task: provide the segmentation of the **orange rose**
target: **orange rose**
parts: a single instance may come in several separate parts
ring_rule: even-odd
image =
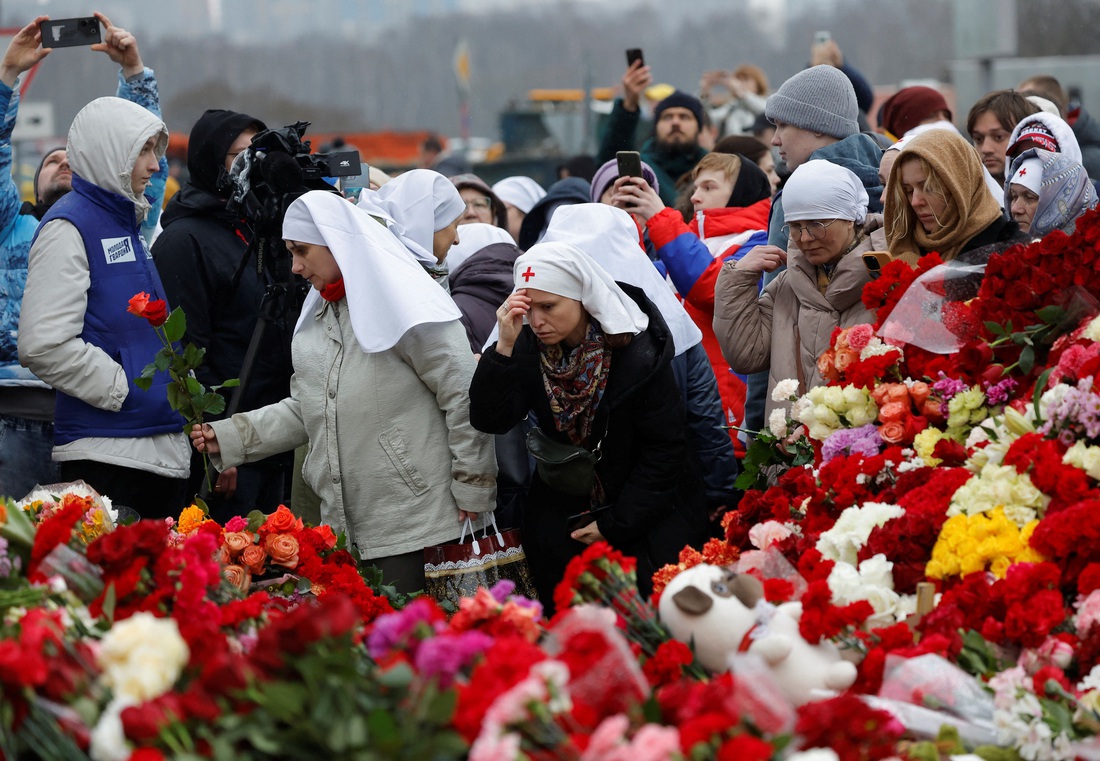
[[[822,377],[828,382],[836,382],[840,377],[834,362],[836,354],[835,350],[831,348],[825,351],[817,360],[817,368]]]
[[[251,544],[243,550],[238,561],[249,569],[252,574],[259,575],[263,573],[267,554],[260,545]]]
[[[262,526],[261,531],[266,534],[287,533],[296,530],[300,530],[303,526],[302,521],[294,516],[294,515],[285,505],[280,505],[275,512],[270,515]]]
[[[907,421],[901,420],[895,420],[887,423],[879,428],[879,434],[886,443],[894,445],[904,442],[907,438],[908,426]]]
[[[228,565],[223,568],[223,577],[234,587],[243,592],[247,592],[251,582],[251,575],[247,569],[239,565]]]
[[[886,399],[890,384],[880,384],[870,391],[870,394],[873,401],[880,407],[886,403]]]
[[[127,311],[136,316],[141,317],[150,301],[150,295],[145,292],[140,292],[129,300]]]
[[[323,524],[314,529],[322,538],[324,547],[327,549],[331,549],[335,547],[337,542],[337,538],[331,527],[327,524]]]
[[[296,538],[289,534],[272,534],[267,537],[264,545],[272,563],[280,565],[288,569],[294,569],[299,561],[299,544]]]
[[[837,370],[841,373],[845,372],[846,368],[859,360],[859,353],[849,348],[845,348],[837,351],[834,361]]]
[[[916,381],[909,390],[914,404],[919,410],[931,393],[931,389],[928,384],[922,381]]]
[[[908,406],[909,402],[909,391],[905,384],[901,383],[893,383],[888,385],[886,397],[888,401],[892,401],[902,403]]]
[[[888,423],[897,421],[904,422],[910,415],[909,406],[900,402],[894,401],[889,401],[879,409],[879,419],[884,423]]]
[[[228,549],[231,555],[235,558],[246,548],[254,543],[254,536],[251,532],[243,531],[241,532],[226,532],[224,535],[224,544]]]
[[[219,564],[223,566],[230,565],[232,560],[229,549],[224,543],[219,548],[216,554],[216,559]]]

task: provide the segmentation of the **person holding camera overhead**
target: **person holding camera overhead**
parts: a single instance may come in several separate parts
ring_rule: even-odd
[[[218,469],[258,460],[309,443],[302,474],[306,482],[321,498],[321,520],[346,536],[364,560],[379,567],[387,581],[406,594],[424,589],[423,548],[457,539],[463,519],[495,508],[496,468],[492,438],[471,428],[468,389],[475,365],[456,305],[390,231],[334,192],[310,191],[289,204],[281,229],[293,259],[293,270],[313,286],[299,317],[292,344],[295,372],[288,397],[273,404],[193,429],[190,436],[197,450],[209,452]]]
[[[0,494],[21,497],[38,483],[47,484],[57,481],[57,465],[51,461],[55,392],[18,362],[17,340],[22,296],[25,284],[29,249],[40,219],[72,186],[72,175],[65,146],[46,151],[34,178],[35,203],[23,202],[13,177],[11,135],[16,122],[20,95],[19,78],[54,51],[41,45],[40,24],[49,18],[41,15],[14,35],[0,63]],[[116,96],[133,102],[160,118],[160,103],[154,71],[144,66],[134,35],[114,25],[101,13],[94,17],[103,24],[102,41],[89,49],[103,53],[120,67]],[[147,240],[156,226],[167,175],[167,165],[164,161],[145,192],[153,199],[141,232]]]
[[[248,149],[253,137],[267,128],[263,122],[251,115],[213,108],[198,118],[189,135],[187,159],[189,179],[167,205],[162,218],[163,229],[151,250],[170,303],[185,310],[188,328],[183,340],[206,350],[204,362],[197,372],[198,381],[210,387],[241,376],[243,359],[252,339],[267,289],[290,278],[289,260],[285,262],[285,272],[280,275],[278,256],[252,257],[245,263],[254,234],[249,222],[226,208],[232,188],[227,175],[237,155]],[[269,512],[286,500],[293,458],[287,454],[219,473],[207,500],[212,516],[220,521],[258,509]],[[240,411],[255,409],[286,398],[292,371],[290,340],[301,299],[292,294],[266,327],[253,371],[240,403]],[[205,475],[202,458],[196,452],[192,457],[189,492],[197,492]]]
[[[536,243],[514,265],[515,290],[497,312],[499,338],[479,360],[469,391],[471,424],[479,430],[504,434],[532,411],[538,427],[528,435],[528,447],[538,463],[523,512],[524,546],[541,603],[552,611],[554,590],[571,558],[596,541],[605,540],[619,551],[637,558],[638,589],[647,596],[652,590],[651,575],[664,564],[675,562],[684,545],[701,546],[708,534],[703,480],[687,456],[685,410],[670,362],[676,349],[668,326],[641,288],[620,284],[583,251],[567,242]],[[575,466],[554,465],[573,455]]]
[[[886,249],[881,215],[868,215],[868,193],[855,173],[830,161],[815,159],[799,165],[784,186],[784,236],[791,240],[786,251],[772,245],[755,246],[739,261],[729,260],[722,268],[715,285],[714,329],[725,358],[736,372],[753,373],[770,367],[766,411],[768,416],[777,403],[771,399],[771,390],[783,379],[798,379],[800,394],[825,383],[817,367],[817,359],[829,347],[833,328],[873,322],[873,313],[864,307],[860,297],[870,275],[861,255],[866,251]],[[760,294],[758,283],[762,272],[773,272],[785,263],[786,267]]]

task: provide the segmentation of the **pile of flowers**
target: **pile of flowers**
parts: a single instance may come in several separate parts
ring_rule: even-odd
[[[827,384],[799,396],[794,380],[778,384],[774,399],[781,403],[751,460],[744,498],[724,519],[724,534],[656,573],[652,600],[639,596],[634,560],[599,542],[574,559],[556,593],[552,620],[505,581],[465,599],[451,612],[429,598],[392,596],[327,526],[307,526],[284,507],[216,523],[195,505],[173,520],[128,522],[85,486],[49,488],[21,502],[0,501],[0,755],[5,758],[132,760],[363,758],[619,761],[930,758],[973,751],[987,758],[1053,759],[1100,756],[1100,368],[1100,212],[1089,212],[1071,237],[1059,232],[992,256],[982,277],[925,256],[916,270],[892,262],[863,293],[876,323],[838,330],[818,366]],[[700,563],[731,567],[761,580],[760,611],[799,602],[798,631],[807,642],[834,645],[859,666],[855,684],[844,693],[789,702],[739,655],[731,671],[711,674],[696,661],[691,642],[676,641],[655,611],[669,581]],[[932,296],[917,306],[935,323],[928,331],[894,314],[922,291]]]

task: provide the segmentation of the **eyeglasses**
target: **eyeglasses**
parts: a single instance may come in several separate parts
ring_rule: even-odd
[[[807,232],[812,240],[821,240],[826,236],[828,226],[834,223],[839,218],[835,218],[828,222],[814,221],[798,222],[782,225],[782,231],[785,236],[799,242],[802,238],[803,232]]]
[[[464,202],[467,208],[472,208],[477,211],[488,211],[491,207],[491,200],[486,197],[481,197]]]

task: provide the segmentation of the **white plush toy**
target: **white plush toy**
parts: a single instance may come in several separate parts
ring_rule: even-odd
[[[802,603],[784,603],[776,607],[765,600],[762,583],[752,575],[735,573],[722,567],[702,564],[680,573],[668,584],[661,596],[659,615],[677,639],[694,646],[698,661],[710,671],[721,672],[729,670],[729,657],[741,651],[760,656],[771,669],[779,686],[791,701],[800,705],[811,699],[811,692],[816,689],[845,690],[856,680],[856,666],[843,659],[833,642],[811,645],[799,633]]]

